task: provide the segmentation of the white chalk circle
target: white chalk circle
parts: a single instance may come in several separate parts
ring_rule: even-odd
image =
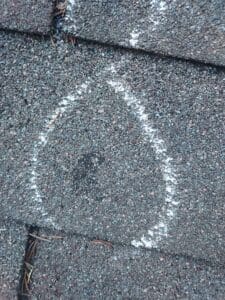
[[[165,195],[163,204],[160,212],[157,217],[157,221],[155,225],[151,226],[145,235],[141,237],[135,237],[135,239],[131,241],[131,244],[136,247],[157,248],[160,241],[168,236],[169,227],[176,215],[176,213],[179,202],[174,200],[177,185],[176,170],[173,164],[173,160],[167,153],[167,148],[165,142],[160,136],[159,131],[155,128],[145,112],[145,109],[140,100],[137,99],[132,92],[128,84],[117,74],[115,65],[111,65],[110,68],[105,69],[102,73],[106,79],[108,86],[113,89],[116,94],[120,95],[137,119],[142,130],[143,137],[145,141],[149,142],[155,154],[157,161],[159,161],[162,175],[165,186]],[[49,216],[44,206],[41,193],[38,186],[39,176],[37,169],[39,163],[38,159],[40,151],[45,147],[48,142],[49,134],[54,131],[57,120],[65,113],[73,109],[76,101],[83,98],[84,93],[88,93],[87,92],[92,79],[88,80],[78,87],[75,87],[75,95],[71,94],[63,98],[51,115],[47,117],[43,130],[39,133],[37,141],[34,143],[31,161],[30,187],[33,192],[32,202],[33,208],[36,211],[41,215],[46,225],[60,230],[60,227],[53,216]]]

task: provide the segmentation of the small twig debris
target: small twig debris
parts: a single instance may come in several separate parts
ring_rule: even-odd
[[[51,242],[49,241],[63,239],[63,237],[61,236],[41,236],[33,234],[30,233],[29,235],[37,239],[42,241],[46,241]]]
[[[95,239],[90,242],[93,244],[98,244],[103,245],[107,247],[112,248],[113,246],[111,242],[103,240]]]

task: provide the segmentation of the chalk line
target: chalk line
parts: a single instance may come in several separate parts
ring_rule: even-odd
[[[67,0],[67,4],[65,17],[65,21],[69,22],[71,24],[66,26],[68,30],[72,30],[76,31],[75,19],[72,14],[73,14],[75,6],[75,0]]]
[[[163,179],[165,183],[165,196],[164,203],[158,217],[157,223],[149,229],[147,233],[138,240],[132,240],[131,244],[136,247],[142,246],[148,248],[156,248],[161,240],[168,236],[169,226],[176,215],[176,213],[179,202],[174,200],[176,192],[177,179],[175,167],[173,165],[173,160],[167,153],[167,147],[158,130],[153,125],[145,111],[145,108],[139,99],[132,93],[128,83],[119,76],[116,71],[116,67],[113,63],[110,67],[100,72],[100,75],[104,75],[106,82],[115,92],[115,93],[120,95],[137,119],[139,121],[144,139],[150,143],[154,151],[157,160],[159,161]],[[88,80],[79,87],[75,88],[76,92],[76,96],[70,94],[64,98],[58,105],[58,106],[47,119],[43,129],[39,134],[37,140],[34,145],[31,162],[31,169],[30,186],[34,193],[32,200],[33,200],[33,208],[41,214],[47,224],[52,226],[55,228],[60,229],[59,225],[56,222],[54,216],[49,216],[45,209],[41,193],[38,186],[38,175],[37,168],[39,163],[38,158],[40,152],[46,145],[48,141],[49,135],[55,128],[56,121],[67,111],[73,108],[77,100],[82,99],[84,96],[91,81],[89,78]]]
[[[141,33],[141,32],[136,29],[134,29],[130,34],[131,38],[130,38],[129,42],[132,47],[135,47],[138,43],[139,39],[138,39]]]
[[[30,183],[30,187],[34,194],[32,198],[33,202],[33,209],[41,214],[42,218],[42,221],[48,225],[50,225],[57,229],[60,229],[59,225],[55,222],[55,217],[49,216],[45,209],[41,193],[38,186],[38,174],[37,169],[39,161],[38,157],[40,152],[46,145],[48,141],[49,135],[55,128],[55,124],[58,119],[70,108],[72,108],[72,105],[77,98],[69,93],[61,102],[59,102],[58,106],[51,115],[47,117],[43,130],[39,134],[37,140],[34,144],[33,151],[31,159]],[[81,95],[87,88],[87,83],[82,84],[80,88],[77,88],[77,96]]]
[[[174,198],[176,191],[177,180],[176,177],[176,172],[175,168],[172,164],[172,159],[167,153],[167,149],[166,145],[164,141],[160,136],[159,131],[154,127],[152,123],[149,119],[144,107],[141,103],[141,101],[136,98],[132,92],[128,84],[117,75],[115,66],[113,64],[111,67],[111,71],[114,75],[112,80],[108,80],[107,83],[114,89],[115,93],[121,95],[128,107],[130,107],[133,113],[137,118],[140,124],[143,131],[144,137],[146,141],[150,142],[156,156],[156,159],[160,162],[160,166],[165,186],[166,193],[163,206],[159,215],[157,224],[148,230],[147,235],[143,236],[140,240],[134,240],[130,243],[135,247],[143,246],[147,248],[156,248],[159,242],[164,238],[168,236],[169,225],[175,216],[177,208],[179,201],[175,201]]]
[[[131,31],[130,35],[129,44],[133,47],[137,46],[138,45],[140,41],[139,40],[140,36],[145,36],[145,34],[146,28],[144,31],[141,27],[142,24],[148,24],[150,20],[151,27],[150,25],[149,30],[152,31],[156,31],[159,26],[164,22],[165,22],[165,17],[166,13],[169,8],[169,7],[168,3],[164,0],[150,0],[149,3],[150,9],[148,13],[148,16],[141,19],[140,18],[139,24],[137,24],[135,28]],[[173,1],[174,4],[176,0]]]

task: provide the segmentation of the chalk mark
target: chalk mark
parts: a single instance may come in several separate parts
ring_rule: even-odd
[[[176,192],[177,179],[175,167],[173,165],[173,160],[167,153],[167,147],[158,130],[153,125],[149,118],[141,101],[135,97],[126,81],[121,79],[116,71],[116,67],[114,64],[100,73],[106,75],[106,82],[115,92],[115,93],[120,95],[140,123],[144,139],[150,143],[153,149],[157,159],[160,163],[160,167],[165,185],[165,197],[163,206],[158,216],[158,220],[156,224],[148,230],[147,234],[141,237],[140,240],[132,240],[131,244],[136,247],[142,246],[148,248],[156,248],[161,240],[168,236],[169,226],[175,216],[179,202],[174,199]],[[41,214],[47,224],[52,226],[57,229],[60,229],[53,216],[49,216],[44,207],[41,193],[38,186],[38,174],[37,170],[38,164],[38,157],[40,152],[47,144],[49,135],[55,128],[56,121],[69,109],[73,109],[76,100],[79,100],[87,90],[91,80],[89,79],[79,87],[81,88],[76,87],[76,96],[69,94],[68,96],[64,97],[52,114],[47,119],[43,130],[38,136],[38,138],[34,145],[31,161],[31,167],[30,188],[34,191],[33,200],[33,208]]]
[[[117,75],[115,65],[111,65],[111,71],[114,75],[113,79],[107,81],[108,84],[114,89],[115,93],[121,95],[128,107],[130,107],[134,115],[135,115],[139,122],[143,131],[144,137],[146,141],[150,142],[155,153],[157,159],[160,163],[160,167],[165,185],[166,195],[164,201],[164,203],[158,218],[158,223],[148,230],[147,235],[142,236],[140,240],[134,240],[130,243],[136,247],[143,246],[147,248],[156,248],[159,242],[164,238],[168,236],[169,225],[175,216],[177,208],[179,201],[175,201],[174,198],[176,192],[177,178],[175,169],[172,163],[173,159],[167,154],[167,149],[166,145],[164,141],[160,136],[159,132],[153,125],[145,111],[145,107],[141,103],[141,101],[136,98],[132,92],[128,84]]]

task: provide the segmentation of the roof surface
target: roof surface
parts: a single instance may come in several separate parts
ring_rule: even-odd
[[[0,27],[9,30],[14,30],[19,31],[36,33],[43,34],[49,34],[51,27],[52,20],[53,0],[31,0],[27,1],[23,0],[1,0],[0,5],[1,14],[0,15]]]
[[[149,299],[222,299],[225,291],[224,262],[225,239],[224,235],[225,155],[224,123],[225,119],[225,69],[221,67],[170,57],[163,57],[152,53],[80,40],[76,41],[70,35],[66,41],[34,36],[32,28],[29,35],[1,30],[0,47],[1,78],[0,127],[1,167],[0,212],[1,270],[0,279],[3,297],[10,298],[29,293],[35,298],[92,299],[138,298]],[[81,24],[82,10],[86,1],[73,7],[69,4],[63,28],[77,35],[68,25],[75,11],[74,7],[78,9],[76,25]],[[100,36],[82,37],[103,42],[121,43],[112,39],[114,26],[109,33],[105,32],[106,40]],[[146,10],[142,10],[145,4],[136,1],[136,13],[144,18]],[[106,3],[99,19],[103,18],[106,8],[110,11],[115,7]],[[103,2],[96,2],[93,8],[93,16],[95,10]],[[115,12],[115,19],[110,15],[114,23],[121,15]],[[121,0],[115,8],[119,9],[125,4]],[[201,52],[204,61],[213,62]],[[223,64],[222,55],[217,64]],[[82,27],[86,27],[85,14]],[[171,5],[171,13],[176,11]],[[151,7],[157,4],[151,1]]]
[[[225,65],[225,33],[224,0],[204,1],[191,1],[181,0],[177,1],[163,0],[121,0],[111,1],[99,0],[101,1],[81,0],[76,1],[68,0],[68,11],[64,28],[66,32],[74,34],[81,38],[119,45],[123,46],[162,54],[214,63],[220,65]]]

